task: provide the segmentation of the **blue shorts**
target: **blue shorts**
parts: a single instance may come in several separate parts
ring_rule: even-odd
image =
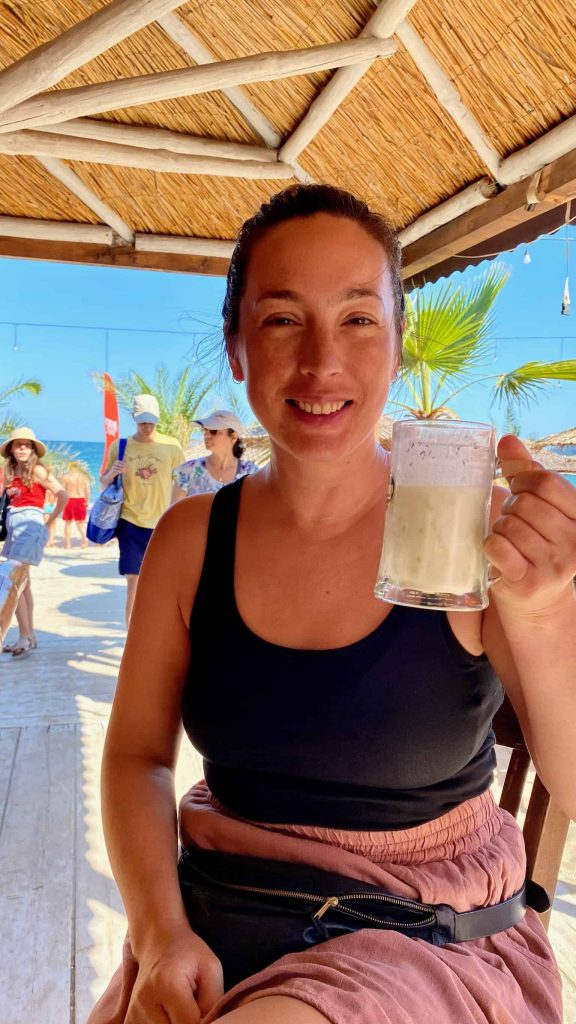
[[[143,559],[147,546],[154,530],[138,526],[120,518],[116,532],[120,550],[119,565],[119,575],[139,575]]]
[[[40,564],[48,535],[48,531],[44,524],[44,517],[43,510],[35,507],[9,507],[7,515],[7,535],[2,552],[4,557],[13,559],[23,563],[36,566]]]

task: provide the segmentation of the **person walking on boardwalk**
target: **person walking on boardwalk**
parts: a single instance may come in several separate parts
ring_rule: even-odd
[[[110,447],[106,469],[101,478],[102,487],[108,486],[118,474],[122,474],[124,497],[117,533],[120,552],[119,573],[126,578],[127,587],[125,617],[127,626],[130,620],[139,575],[143,558],[154,528],[170,502],[173,470],[183,461],[183,450],[176,439],[159,433],[157,429],[160,413],[157,399],[152,394],[142,394],[135,397],[131,411],[137,430],[127,441],[123,461],[118,460],[119,439],[115,440]]]
[[[72,461],[69,466],[61,481],[68,494],[68,500],[63,512],[64,532],[64,548],[71,549],[71,539],[72,525],[74,522],[80,536],[82,549],[88,546],[86,535],[86,522],[88,506],[90,499],[90,478],[78,461]]]
[[[62,511],[67,501],[67,492],[51,471],[40,461],[47,448],[28,427],[17,427],[0,447],[0,454],[5,460],[4,482],[10,502],[7,518],[7,534],[2,553],[5,558],[28,567],[39,565],[47,539],[50,524],[55,521]],[[3,652],[11,654],[13,658],[18,659],[32,652],[37,646],[33,618],[33,598],[29,570],[25,585],[20,594],[16,608],[16,617],[19,629],[19,638],[15,641],[4,645]],[[55,497],[55,505],[45,525],[43,512],[47,493]]]

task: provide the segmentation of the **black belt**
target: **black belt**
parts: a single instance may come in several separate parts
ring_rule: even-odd
[[[219,905],[225,914],[226,907],[247,917],[263,915],[272,938],[275,930],[273,910],[278,914],[278,928],[282,919],[309,944],[363,928],[393,929],[440,946],[450,943],[477,940],[508,929],[522,921],[527,905],[541,914],[550,908],[550,900],[542,887],[529,880],[511,897],[497,904],[466,912],[458,912],[446,904],[428,904],[392,895],[372,885],[302,864],[273,861],[192,848],[183,853],[179,867],[180,879],[185,905],[191,885],[197,895],[202,890],[213,910]]]

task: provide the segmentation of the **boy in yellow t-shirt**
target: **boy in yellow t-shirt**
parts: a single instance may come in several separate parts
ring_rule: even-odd
[[[160,416],[158,402],[152,394],[141,394],[134,399],[132,415],[136,425],[136,433],[127,440],[122,462],[117,459],[119,444],[117,439],[110,447],[106,470],[100,479],[104,488],[120,473],[123,479],[124,498],[117,534],[120,550],[119,571],[127,580],[126,622],[128,626],[133,605],[138,577],[144,554],[154,528],[170,502],[173,470],[183,461],[183,452],[177,440],[157,432],[156,425]]]

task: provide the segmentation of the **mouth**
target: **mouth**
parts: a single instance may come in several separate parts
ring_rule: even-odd
[[[303,413],[308,417],[312,417],[316,418],[323,417],[334,417],[352,404],[352,400],[309,400],[287,399],[287,404]]]

